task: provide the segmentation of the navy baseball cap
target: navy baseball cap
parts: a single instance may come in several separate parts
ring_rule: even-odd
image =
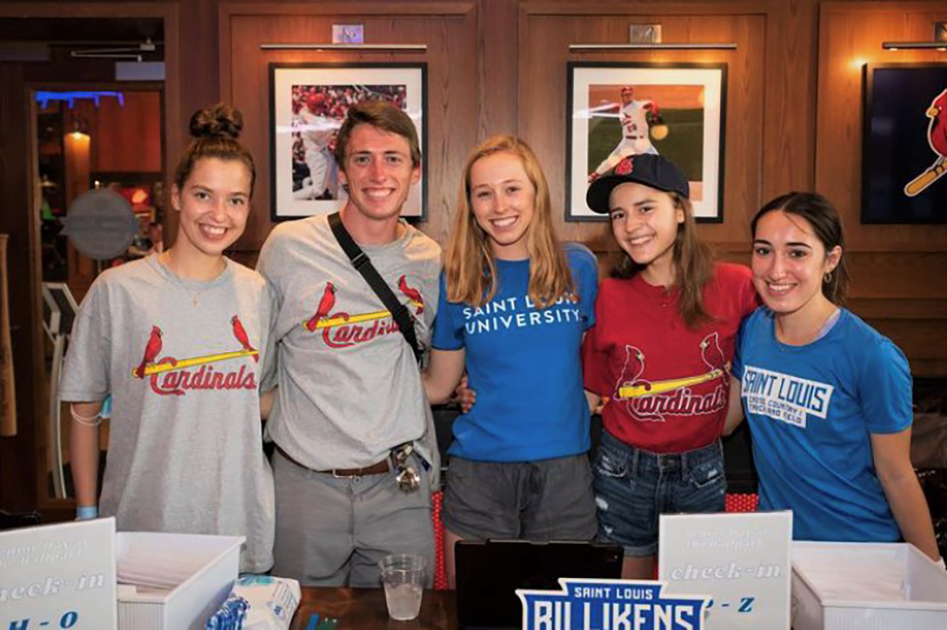
[[[587,190],[586,199],[588,207],[595,212],[605,214],[609,213],[609,197],[612,190],[621,183],[632,182],[642,184],[666,192],[673,192],[689,199],[689,183],[683,172],[673,163],[659,155],[649,154],[639,154],[623,158],[615,167],[594,181]]]

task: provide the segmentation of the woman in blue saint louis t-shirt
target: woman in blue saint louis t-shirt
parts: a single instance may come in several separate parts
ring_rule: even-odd
[[[789,193],[766,204],[752,220],[753,249],[752,264],[753,281],[765,305],[743,322],[733,374],[740,382],[743,409],[751,425],[755,463],[760,477],[760,509],[792,509],[794,516],[794,539],[872,542],[907,540],[933,559],[939,558],[929,510],[909,458],[912,419],[911,376],[906,358],[894,344],[852,313],[839,306],[849,282],[843,256],[844,236],[839,216],[828,200],[815,193]],[[738,413],[727,422],[731,431],[740,420]]]
[[[581,246],[561,245],[553,233],[549,190],[537,158],[524,142],[509,136],[495,136],[476,148],[467,160],[441,282],[431,359],[424,385],[431,402],[441,402],[451,394],[466,368],[470,389],[477,391],[477,405],[456,420],[444,501],[445,553],[449,583],[453,583],[453,544],[460,539],[593,539],[597,528],[587,453],[590,446],[588,405],[583,391],[580,349],[583,333],[593,324],[598,265],[592,253]]]

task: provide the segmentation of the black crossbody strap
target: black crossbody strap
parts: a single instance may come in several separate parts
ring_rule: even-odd
[[[399,301],[390,288],[378,272],[367,255],[355,242],[342,223],[339,213],[335,212],[329,215],[328,220],[329,225],[335,237],[355,268],[363,277],[391,314],[400,331],[414,352],[416,359],[420,364],[422,353],[416,334],[411,315],[406,306]]]

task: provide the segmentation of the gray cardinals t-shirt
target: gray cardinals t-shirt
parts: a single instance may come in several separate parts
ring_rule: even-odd
[[[414,354],[387,310],[339,246],[324,215],[281,224],[272,231],[261,252],[257,268],[271,284],[279,308],[272,339],[278,350],[278,396],[268,424],[269,435],[294,460],[313,470],[366,467],[384,459],[397,444],[418,440],[425,430],[425,414],[429,411]],[[415,228],[404,223],[404,234],[394,242],[379,246],[361,246],[385,281],[414,317],[418,341],[427,348],[438,298],[440,246]]]
[[[241,571],[262,572],[271,568],[274,527],[274,495],[272,471],[263,453],[258,388],[263,371],[272,310],[271,294],[261,275],[228,259],[224,273],[210,281],[191,281],[177,277],[153,256],[106,271],[96,279],[81,305],[65,360],[60,392],[63,401],[98,401],[113,395],[107,463],[100,501],[100,515],[116,517],[119,531],[153,531],[247,536],[246,548],[241,557]]]

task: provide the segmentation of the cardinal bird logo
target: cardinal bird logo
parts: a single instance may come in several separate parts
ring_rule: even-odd
[[[708,393],[692,393],[690,387],[723,378],[726,373],[727,360],[719,345],[719,336],[715,331],[702,339],[699,345],[702,360],[709,369],[706,373],[693,376],[654,381],[644,378],[646,363],[645,354],[636,346],[626,345],[626,358],[616,385],[614,401],[623,404],[628,415],[639,421],[650,422],[664,422],[667,415],[693,415],[720,407],[726,403],[725,391],[720,387],[723,395],[716,391]]]
[[[246,351],[251,352],[254,362],[258,362],[259,358],[257,350],[251,345],[247,334],[238,316],[234,315],[231,319],[234,337],[236,338]]]
[[[409,300],[417,305],[416,315],[421,315],[424,310],[423,300],[420,292],[416,289],[411,287],[407,284],[405,275],[401,275],[398,281],[398,287],[401,293],[406,296]]]
[[[926,115],[931,119],[928,130],[928,143],[937,156],[935,162],[920,175],[905,186],[904,191],[905,195],[912,197],[917,196],[947,172],[947,88],[932,101]]]
[[[701,353],[701,357],[705,364],[713,371],[720,371],[727,367],[727,361],[725,356],[719,345],[719,336],[717,332],[714,332],[704,338],[700,343]]]
[[[305,323],[306,329],[310,332],[314,332],[317,328],[320,320],[327,318],[335,304],[335,287],[331,282],[327,282],[323,294],[316,311]]]
[[[136,378],[144,379],[145,375],[145,371],[148,365],[154,362],[154,360],[161,351],[162,347],[162,330],[157,326],[153,326],[150,336],[145,348],[142,360],[135,372]]]
[[[622,368],[621,374],[616,385],[615,400],[621,400],[630,416],[642,421],[664,422],[664,418],[660,414],[648,413],[642,413],[635,408],[634,399],[640,397],[650,395],[652,388],[652,383],[642,378],[646,366],[644,353],[638,348],[630,345],[626,345],[626,358]]]
[[[250,337],[238,315],[234,315],[230,320],[233,335],[242,346],[240,350],[227,349],[202,356],[176,357],[170,355],[169,350],[164,348],[163,339],[165,333],[157,325],[153,326],[140,364],[131,370],[133,378],[149,379],[152,391],[160,395],[183,395],[188,389],[255,389],[256,371],[246,365],[228,371],[213,364],[252,356],[255,363],[259,362],[259,351],[250,344]],[[172,329],[169,334],[173,337],[181,333]],[[163,352],[165,356],[158,360],[158,355]],[[173,343],[170,350],[175,350]]]

